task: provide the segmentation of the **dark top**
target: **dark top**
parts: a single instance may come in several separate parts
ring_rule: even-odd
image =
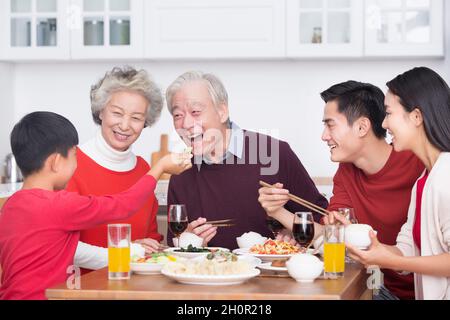
[[[312,180],[298,158],[287,143],[265,135],[244,130],[244,140],[243,155],[241,159],[233,155],[229,156],[224,163],[208,165],[203,162],[199,165],[194,164],[192,168],[177,176],[171,176],[168,193],[168,204],[186,204],[189,222],[203,216],[209,220],[235,219],[236,226],[218,228],[217,235],[209,242],[209,246],[219,246],[232,249],[237,248],[236,238],[246,232],[253,231],[270,238],[272,234],[265,223],[266,213],[258,201],[259,180],[272,184],[280,182],[292,193],[324,208],[328,205],[327,201],[318,191]],[[289,200],[285,208],[292,212],[309,210]],[[168,230],[168,239],[173,239],[173,234]],[[321,215],[315,215],[316,222],[320,219]]]

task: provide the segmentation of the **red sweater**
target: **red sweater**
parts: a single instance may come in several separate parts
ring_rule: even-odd
[[[129,188],[150,170],[149,164],[140,157],[137,157],[137,163],[135,169],[125,172],[118,172],[107,169],[99,165],[78,148],[77,153],[78,166],[72,178],[67,186],[66,190],[77,192],[81,195],[101,195],[119,193]],[[133,241],[139,239],[152,238],[156,240],[161,241],[163,237],[157,232],[157,217],[158,203],[153,192],[141,206],[136,214],[131,217],[119,222],[131,224],[132,228],[132,232],[131,236]],[[103,224],[81,232],[80,240],[89,244],[107,248],[107,224]]]
[[[407,221],[407,214],[411,196],[411,191],[415,182],[424,170],[424,166],[421,161],[410,152],[397,152],[393,150],[385,166],[377,173],[369,176],[350,163],[340,164],[334,179],[333,196],[330,200],[329,210],[335,210],[341,207],[353,207],[359,223],[371,225],[378,233],[378,239],[383,243],[390,245],[395,245],[397,236],[402,226]],[[383,270],[385,285],[389,290],[402,299],[414,299],[414,285],[412,275],[402,276],[392,270]]]
[[[65,191],[53,192],[40,189],[22,190],[15,193],[6,203],[2,209],[0,216],[0,263],[3,269],[0,291],[0,299],[45,299],[45,289],[64,282],[69,275],[66,273],[69,266],[73,264],[73,259],[79,238],[79,230],[90,228],[96,225],[127,218],[138,210],[154,191],[156,184],[155,178],[146,175],[130,189],[122,193],[110,196],[95,197],[91,196],[81,196],[75,193]]]

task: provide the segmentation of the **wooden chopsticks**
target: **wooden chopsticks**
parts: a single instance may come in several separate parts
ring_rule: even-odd
[[[211,224],[212,226],[219,227],[230,227],[235,225],[234,223],[234,219],[223,219],[225,220],[221,220],[207,221],[206,224]]]
[[[310,202],[299,197],[289,193],[288,196],[290,200],[299,204],[307,208],[324,216],[328,216],[331,212],[325,209]],[[269,184],[263,181],[260,181],[259,184],[264,187],[273,188],[275,188],[275,186]]]

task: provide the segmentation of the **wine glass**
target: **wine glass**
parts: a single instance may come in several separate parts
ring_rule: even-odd
[[[338,212],[342,215],[353,224],[357,224],[358,222],[358,221],[355,215],[355,211],[354,208],[338,208]]]
[[[277,220],[271,217],[267,216],[266,219],[266,224],[269,229],[270,229],[274,236],[274,238],[275,240],[277,236],[284,228],[283,224]]]
[[[178,241],[178,246],[180,245],[179,240],[181,234],[187,229],[188,225],[188,220],[186,206],[183,204],[173,204],[175,205],[170,205],[168,213],[168,222],[169,228],[174,235]]]
[[[311,212],[297,212],[294,214],[294,218],[292,232],[295,239],[300,245],[305,248],[309,246],[314,238],[314,223],[313,216]]]

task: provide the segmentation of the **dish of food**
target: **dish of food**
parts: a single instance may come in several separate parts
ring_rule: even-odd
[[[173,262],[177,261],[177,257],[164,253],[154,253],[149,256],[143,258],[135,256],[132,258],[130,263],[131,271],[136,274],[141,274],[145,275],[152,274],[156,274],[160,273],[165,264],[171,261]]]
[[[299,253],[301,253],[301,249],[289,243],[284,241],[276,240],[269,239],[262,244],[255,245],[250,248],[248,252],[255,254],[260,254],[281,255],[289,255]]]
[[[200,259],[172,262],[165,265],[162,270],[162,274],[179,282],[187,284],[210,285],[227,285],[238,284],[243,282],[258,275],[260,271],[256,269],[246,261],[238,259],[238,257],[232,253],[220,251],[208,254],[207,256]]]
[[[208,255],[210,253],[213,251],[219,251],[217,250],[225,251],[229,251],[229,249],[218,247],[210,247],[196,248],[191,246],[188,246],[188,248],[182,249],[184,248],[175,247],[166,249],[163,251],[172,255],[189,259]],[[190,247],[194,249],[189,250],[189,248]]]

